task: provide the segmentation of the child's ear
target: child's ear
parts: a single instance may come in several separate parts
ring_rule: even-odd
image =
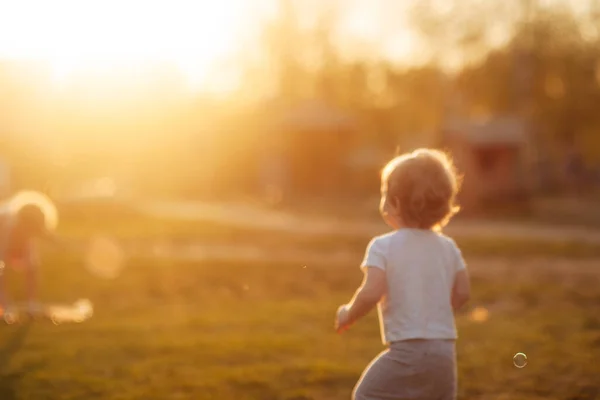
[[[400,201],[397,195],[392,198],[392,205],[395,210],[399,212],[400,208]]]

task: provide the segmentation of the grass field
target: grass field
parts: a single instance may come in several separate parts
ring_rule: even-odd
[[[361,279],[358,263],[366,242],[360,238],[348,243],[339,238],[325,238],[321,241],[303,242],[301,248],[326,250],[338,246],[354,250],[355,264],[305,262],[300,256],[296,262],[234,262],[218,261],[190,262],[160,261],[148,257],[131,260],[118,279],[109,282],[89,275],[78,256],[48,253],[43,270],[43,299],[57,302],[88,298],[95,304],[95,317],[82,324],[55,325],[46,321],[0,327],[0,400],[135,399],[347,399],[363,368],[382,348],[374,312],[341,337],[332,331],[334,311],[339,304],[348,300]],[[471,305],[457,317],[460,338],[458,342],[459,399],[600,399],[600,272],[600,259],[595,248],[512,243],[494,244],[474,241],[463,243],[473,282],[474,294]],[[235,233],[197,227],[180,230],[182,238],[191,233],[235,241]],[[298,245],[293,237],[256,235],[252,238],[266,245]],[[516,352],[526,352],[529,363],[524,369],[515,368],[512,359]],[[473,319],[470,312],[475,306],[487,310],[487,320]],[[176,235],[176,227],[162,228],[154,233]],[[132,227],[120,232],[124,236],[136,236]],[[146,231],[154,229],[152,221],[142,228]]]

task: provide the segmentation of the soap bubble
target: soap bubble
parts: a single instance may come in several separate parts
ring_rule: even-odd
[[[125,262],[125,255],[120,245],[114,240],[107,236],[95,236],[89,243],[85,258],[85,262],[87,270],[94,275],[106,279],[115,279],[120,274]]]
[[[514,355],[513,360],[515,367],[519,368],[523,368],[526,366],[528,362],[526,354],[519,352]]]

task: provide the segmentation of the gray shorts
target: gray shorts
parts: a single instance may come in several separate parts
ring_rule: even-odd
[[[363,373],[353,392],[353,400],[455,400],[457,389],[455,340],[408,340],[392,343],[389,349],[383,352],[370,363]]]

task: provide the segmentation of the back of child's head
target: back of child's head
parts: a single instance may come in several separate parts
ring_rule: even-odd
[[[460,184],[456,170],[449,156],[440,151],[431,149],[419,149],[412,152],[396,157],[385,166],[382,175],[382,185],[387,193],[387,201],[396,206],[399,212],[398,216],[406,227],[425,229],[438,229],[447,224],[452,216],[458,212],[459,208],[455,203]]]
[[[25,204],[16,212],[16,218],[19,229],[31,236],[41,235],[46,229],[46,217],[41,207],[35,204]]]

